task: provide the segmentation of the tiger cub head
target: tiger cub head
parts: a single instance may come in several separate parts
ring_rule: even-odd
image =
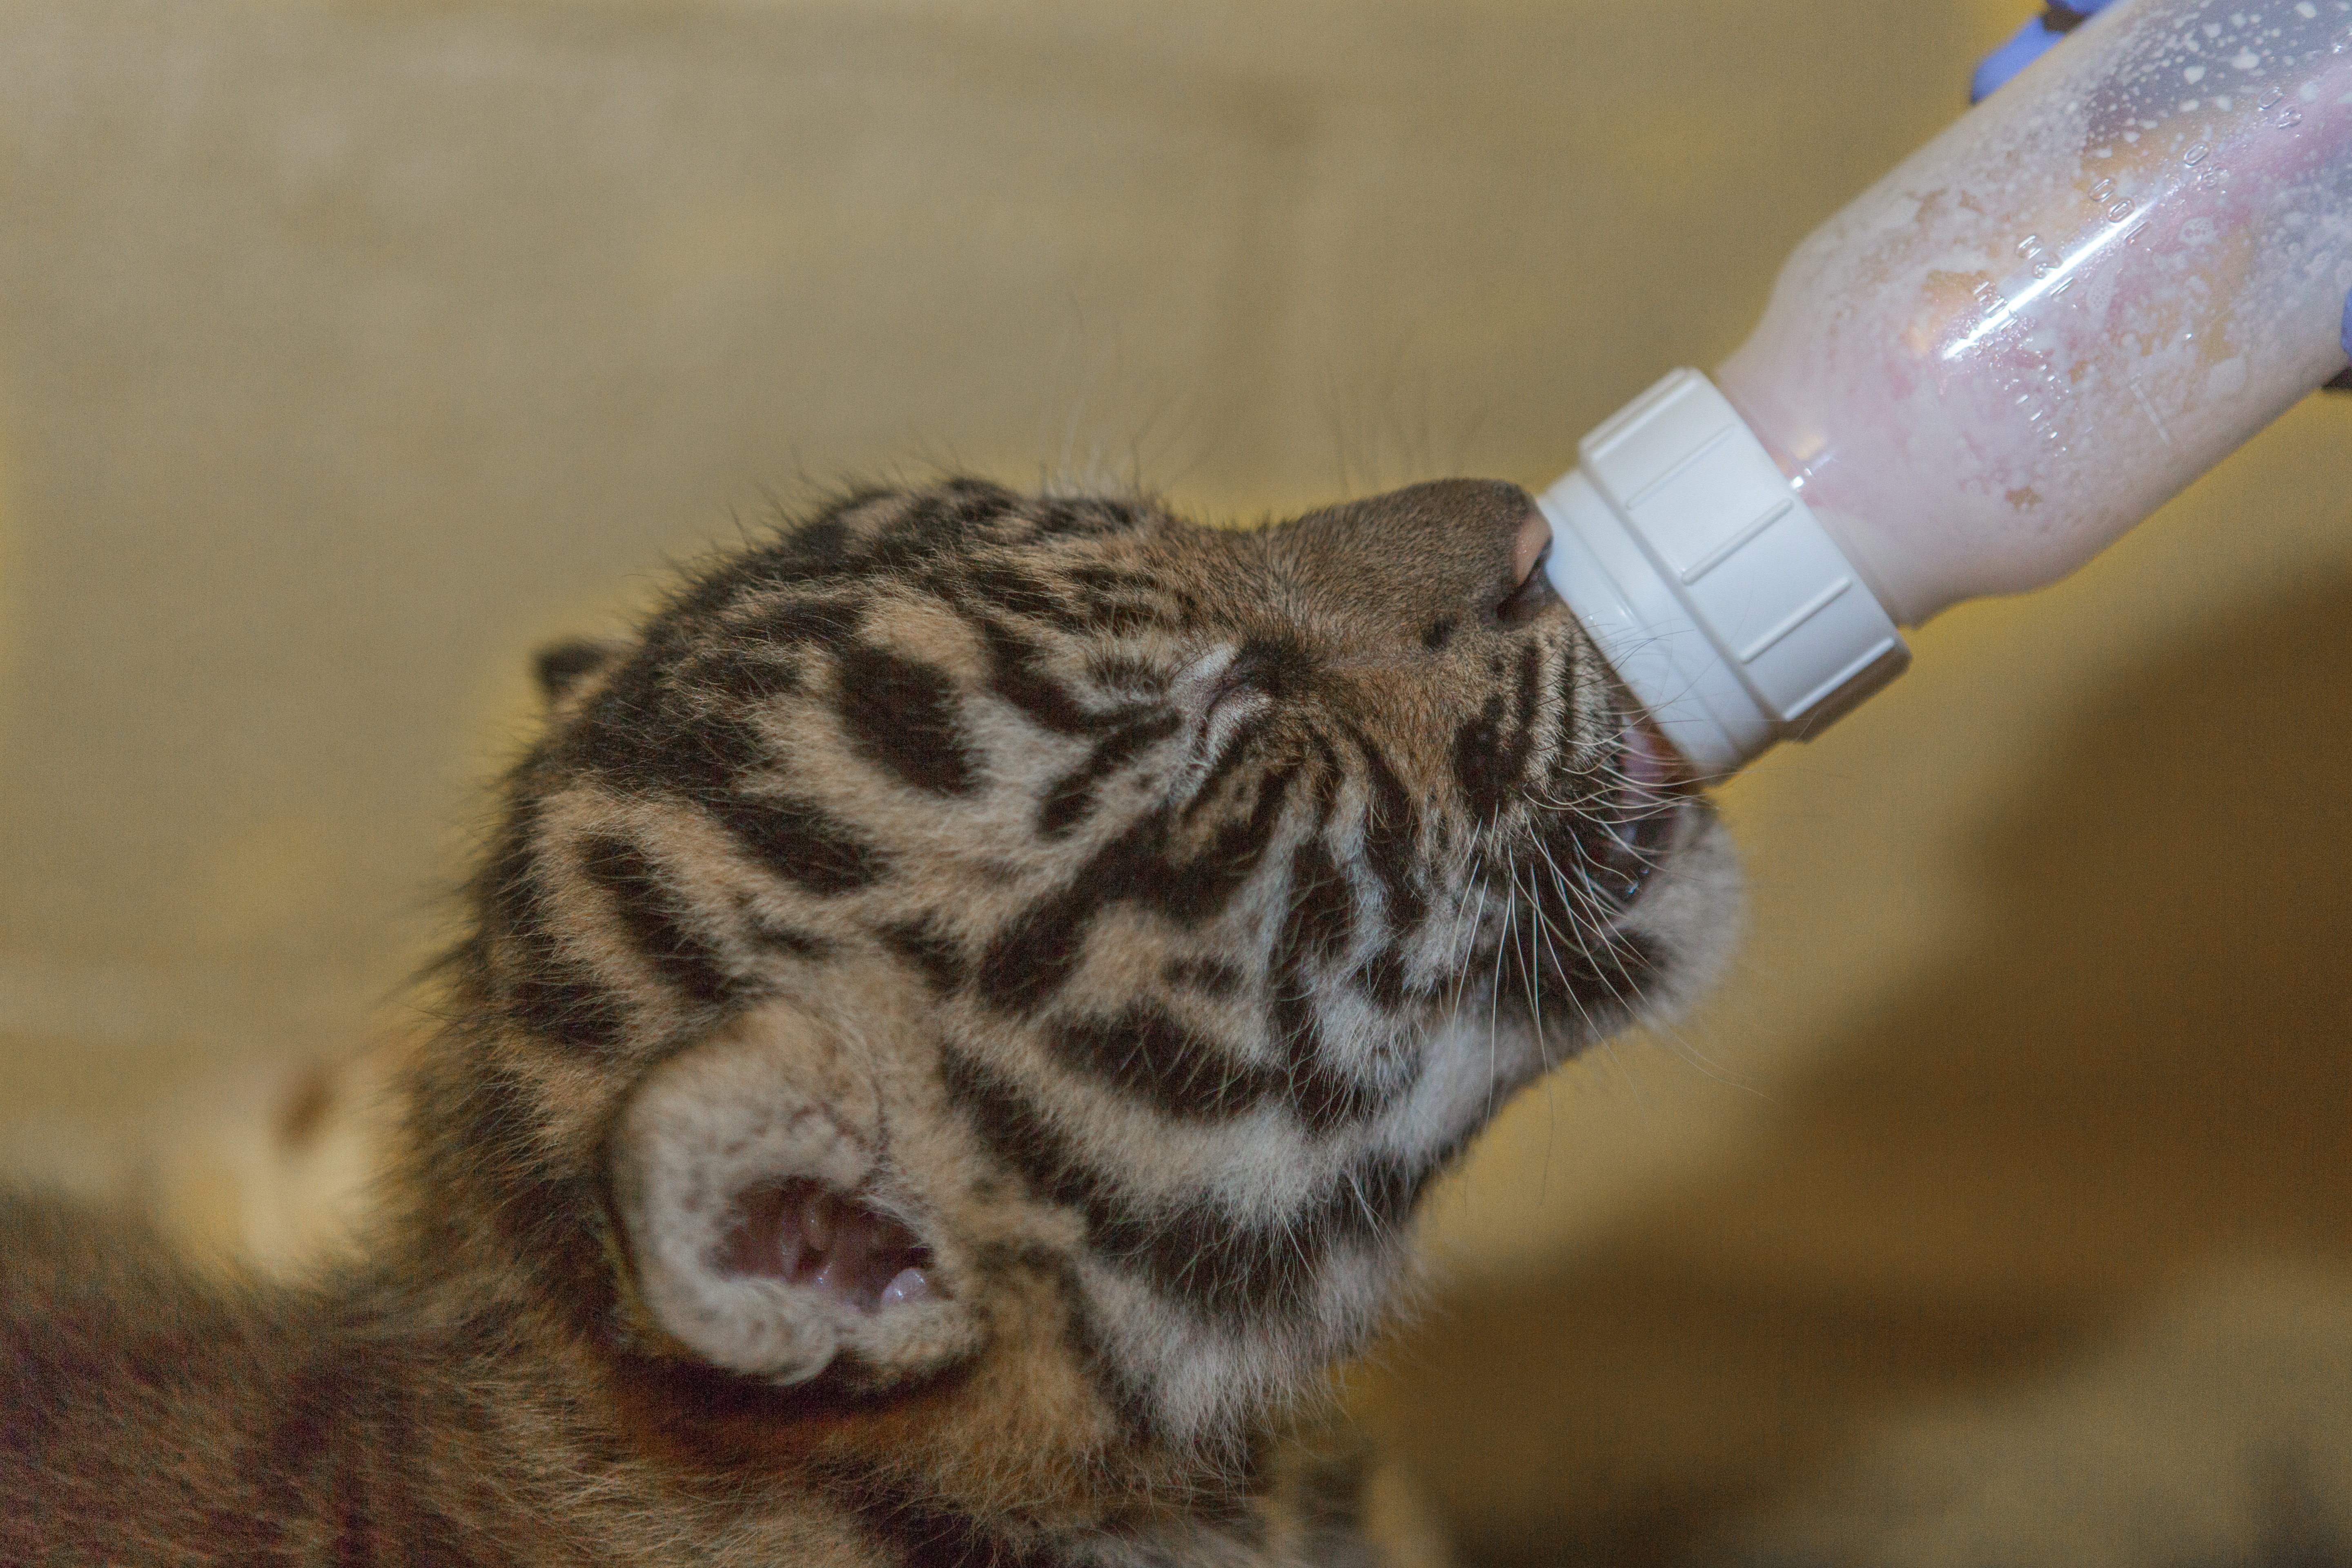
[[[1024,1444],[1084,1454],[1210,1447],[1379,1325],[1416,1199],[1514,1089],[1612,1031],[1687,995],[1726,942],[1736,884],[1722,831],[1537,569],[1548,530],[1517,487],[1463,481],[1427,484],[1247,532],[1199,526],[1142,501],[1030,496],[961,480],[856,497],[693,579],[630,640],[551,651],[547,732],[513,772],[456,972],[463,1005],[417,1083],[419,1222],[443,1265],[501,1270],[523,1311],[562,1327],[625,1395],[763,1434],[898,1419],[899,1461],[1002,1477]]]

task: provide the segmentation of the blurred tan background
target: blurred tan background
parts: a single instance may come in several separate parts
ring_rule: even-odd
[[[1793,242],[1960,109],[1969,65],[2023,17],[2023,0],[1845,5],[1263,0],[1150,7],[1024,1],[0,1],[0,1167],[148,1202],[193,1243],[283,1268],[317,1254],[362,1203],[368,1085],[418,1019],[400,994],[467,853],[475,797],[525,722],[527,651],[641,602],[666,558],[724,541],[816,482],[941,467],[1139,479],[1198,511],[1251,517],[1450,471],[1548,483],[1587,428],[1675,364],[1711,365],[1738,342]],[[1351,1385],[1407,1455],[1468,1560],[1665,1563],[1700,1547],[1818,1561],[2089,1562],[2134,1531],[2189,1554],[2352,1528],[2352,398],[2310,401],[2074,581],[2024,600],[1961,608],[1917,634],[1915,672],[1820,742],[1777,755],[1725,791],[1753,874],[1750,939],[1718,998],[1663,1039],[1619,1044],[1519,1103],[1435,1205],[1433,1307]]]

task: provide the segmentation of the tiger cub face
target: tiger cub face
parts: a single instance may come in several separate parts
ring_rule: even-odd
[[[1063,1453],[1209,1444],[1377,1326],[1416,1198],[1513,1089],[1612,1030],[1687,994],[1726,941],[1735,884],[1721,831],[1535,567],[1549,533],[1523,490],[1479,482],[1429,484],[1248,532],[1205,528],[1144,503],[1032,497],[959,481],[856,497],[692,582],[630,642],[551,653],[549,732],[511,776],[503,826],[477,889],[478,933],[456,960],[472,1016],[437,1047],[417,1086],[423,1224],[518,1275],[526,1303],[573,1326],[632,1389],[790,1389],[793,1410],[921,1408],[900,1460],[1002,1479],[1048,1428]]]

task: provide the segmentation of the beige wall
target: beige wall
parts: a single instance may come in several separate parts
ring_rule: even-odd
[[[521,721],[527,650],[645,597],[663,556],[701,548],[814,481],[961,464],[1019,480],[1050,468],[1138,475],[1192,508],[1251,515],[1444,471],[1548,482],[1583,430],[1675,363],[1711,364],[1738,342],[1791,243],[1958,109],[1968,68],[2024,4],[1187,3],[315,4],[286,0],[0,0],[0,1151],[93,1184],[146,1176],[162,1202],[264,1252],[304,1235],[246,1133],[288,1113],[287,1063],[342,1055],[408,1026],[391,993],[436,931],[435,896],[462,868],[475,795]],[[1916,671],[1821,742],[1777,756],[1726,792],[1754,871],[1753,934],[1723,994],[1669,1037],[1575,1068],[1516,1108],[1439,1204],[1431,1239],[1496,1369],[1589,1367],[1579,1342],[1608,1343],[1624,1385],[1512,1384],[1541,1407],[1473,1424],[1575,1468],[1527,1434],[1588,1429],[1545,1412],[1590,1400],[1671,1447],[1639,1370],[1684,1342],[1610,1339],[1660,1310],[1624,1280],[1699,1279],[1675,1299],[1886,1301],[1932,1316],[1991,1278],[2089,1300],[2216,1247],[2343,1248],[2344,1000],[2328,892],[2346,863],[2342,612],[2352,599],[2352,398],[2306,405],[2074,581],[2026,600],[1963,608],[1919,634]],[[1510,1510],[1458,1476],[1451,1506],[1534,1531],[1568,1502]],[[304,1190],[345,1189],[356,1153],[299,1167]],[[1448,1330],[1403,1362],[1452,1367]],[[2104,1176],[2172,1174],[2137,1197]],[[2297,710],[2263,692],[2300,668]]]
[[[342,1047],[400,1019],[380,1003],[433,937],[436,893],[461,868],[474,795],[521,721],[526,650],[643,597],[662,558],[718,541],[813,481],[960,463],[1020,480],[1049,468],[1137,475],[1202,510],[1250,515],[1444,471],[1548,480],[1581,431],[1675,363],[1711,363],[1736,341],[1793,238],[1943,119],[1986,23],[1947,5],[1900,17],[1795,5],[1681,9],[1500,5],[353,4],[0,0],[0,1120],[97,1178],[108,1146],[59,1128],[152,1101],[173,1115],[236,1065]],[[1515,1199],[1501,1226],[1464,1220],[1483,1257],[1574,1226],[1571,1203],[1527,1226]],[[1598,1113],[1635,1142],[1680,1142],[1681,1112],[1623,1100]],[[1603,1191],[1571,1165],[1553,1188]]]

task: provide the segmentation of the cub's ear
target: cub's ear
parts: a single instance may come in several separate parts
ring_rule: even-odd
[[[532,657],[532,671],[542,700],[550,708],[562,701],[583,679],[604,668],[625,652],[625,645],[617,642],[575,637],[543,646]]]
[[[617,1121],[609,1157],[612,1184],[637,1318],[695,1358],[726,1370],[792,1385],[833,1367],[846,1386],[877,1391],[936,1372],[978,1349],[978,1318],[962,1296],[971,1282],[934,1217],[921,1211],[904,1180],[877,1158],[878,1110],[871,1084],[853,1080],[806,1019],[772,1009],[662,1064],[638,1087]]]

